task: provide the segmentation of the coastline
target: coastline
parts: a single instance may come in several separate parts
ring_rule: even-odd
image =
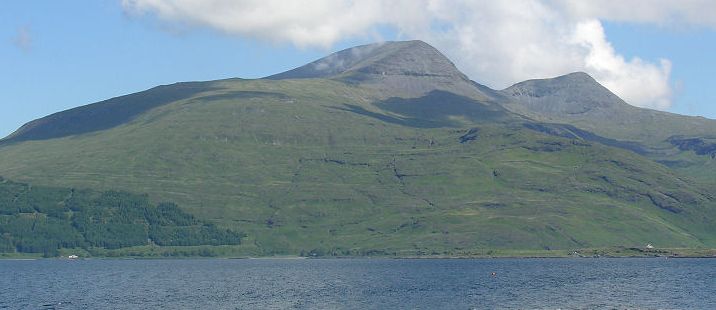
[[[233,259],[261,259],[284,260],[319,259],[508,259],[587,258],[662,258],[666,259],[681,258],[716,258],[716,249],[696,248],[654,248],[618,247],[559,250],[495,249],[487,250],[466,251],[453,253],[433,254],[399,252],[377,255],[350,256],[342,255],[314,255],[310,256],[290,255],[263,255],[259,253],[240,253],[243,251],[229,251],[224,247],[219,247],[207,255],[189,255],[171,256],[163,254],[175,249],[163,249],[151,248],[151,250],[138,251],[136,250],[120,253],[100,252],[93,255],[88,252],[84,252],[76,258],[69,258],[68,254],[57,257],[45,257],[37,253],[0,253],[0,260],[34,260],[57,259],[71,260],[94,259]],[[72,253],[65,249],[64,253]]]

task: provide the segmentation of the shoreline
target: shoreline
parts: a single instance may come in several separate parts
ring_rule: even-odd
[[[304,260],[500,260],[543,259],[552,259],[556,260],[565,259],[582,259],[586,260],[593,259],[693,259],[716,259],[716,256],[613,256],[591,257],[548,256],[528,256],[520,257],[516,256],[512,257],[484,257],[480,256],[468,257],[434,257],[430,256],[412,257],[361,256],[341,257],[337,256],[319,257],[276,258],[271,256],[261,257],[185,257],[179,258],[173,257],[91,257],[72,259],[56,257],[52,258],[6,258],[0,257],[0,261],[46,261],[51,260],[74,261],[101,260],[279,260],[283,261]]]
[[[85,254],[74,258],[68,258],[69,254],[56,257],[43,257],[35,253],[0,253],[0,260],[64,260],[107,259],[130,260],[135,259],[144,260],[211,259],[287,260],[320,259],[451,259],[547,259],[551,258],[559,259],[633,258],[677,259],[682,258],[716,258],[716,249],[682,248],[657,248],[653,249],[616,247],[614,248],[601,248],[570,250],[487,250],[449,254],[435,254],[397,253],[382,255],[349,256],[343,255],[304,256],[296,255],[285,255],[267,256],[244,253],[225,253],[209,256],[194,255],[174,256],[164,256],[153,253],[139,253],[135,255],[90,255]]]

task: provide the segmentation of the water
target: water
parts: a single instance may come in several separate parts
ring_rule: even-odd
[[[327,259],[317,260],[280,260],[276,259],[244,260],[200,259],[192,260],[50,260],[20,261],[0,260],[0,309],[363,309],[514,309],[716,309],[716,259],[655,259],[498,259],[452,260]]]

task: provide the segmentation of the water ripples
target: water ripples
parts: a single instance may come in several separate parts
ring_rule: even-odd
[[[245,260],[197,259],[193,260],[86,260],[74,261],[52,260],[22,261],[0,261],[0,309],[196,309],[486,309],[711,309],[716,309],[716,259],[543,259],[409,260],[362,259],[279,260],[275,259]]]

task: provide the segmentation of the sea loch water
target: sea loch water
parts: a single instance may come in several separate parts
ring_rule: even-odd
[[[716,309],[716,259],[489,259],[437,260],[340,259],[296,260],[263,259],[255,260],[194,259],[190,260],[51,260],[22,261],[0,260],[0,309],[417,309],[705,309]]]

